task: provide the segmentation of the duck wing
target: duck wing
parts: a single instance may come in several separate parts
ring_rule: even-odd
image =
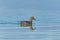
[[[21,21],[20,25],[23,26],[30,26],[31,24],[31,22],[29,21]]]

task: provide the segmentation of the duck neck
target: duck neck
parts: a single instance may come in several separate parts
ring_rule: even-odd
[[[31,17],[30,20],[31,21],[32,21]]]
[[[32,21],[31,19],[30,21]]]

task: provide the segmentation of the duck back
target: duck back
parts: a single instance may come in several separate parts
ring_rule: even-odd
[[[32,26],[32,22],[30,21],[21,21],[20,25],[23,26]]]

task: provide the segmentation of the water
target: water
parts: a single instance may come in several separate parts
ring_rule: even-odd
[[[60,40],[60,5],[59,7],[60,3],[60,0],[0,0],[0,40]],[[32,31],[28,28],[30,27],[22,27],[19,25],[20,21],[23,21],[28,20],[28,22],[31,16],[34,16],[36,20],[33,21],[33,28],[37,28],[36,29]]]
[[[44,19],[43,17],[38,18],[40,17],[35,18],[37,19],[33,21],[33,28],[35,28],[32,32],[29,27],[21,27],[19,23],[20,23],[20,21],[14,20],[15,21],[9,20],[11,21],[5,21],[5,20],[0,22],[0,40],[60,40],[60,20],[57,16],[57,18],[55,17],[51,17],[51,14],[50,17],[46,17],[46,15]],[[8,20],[7,18],[6,20]]]
[[[42,25],[41,26],[39,25],[33,25],[34,29],[36,26],[36,29],[32,31],[28,28],[30,27],[20,27],[20,25],[18,24],[0,24],[0,40],[60,40],[60,28],[59,25],[58,27],[56,23],[56,26],[54,26],[50,24],[52,26],[44,25],[46,26]]]

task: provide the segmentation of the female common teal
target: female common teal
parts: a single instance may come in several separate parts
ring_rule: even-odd
[[[22,21],[21,20],[20,25],[24,27],[28,27],[29,26],[31,31],[32,30],[33,30],[32,24],[32,20],[36,19],[32,16],[31,18],[30,16],[30,21]]]

